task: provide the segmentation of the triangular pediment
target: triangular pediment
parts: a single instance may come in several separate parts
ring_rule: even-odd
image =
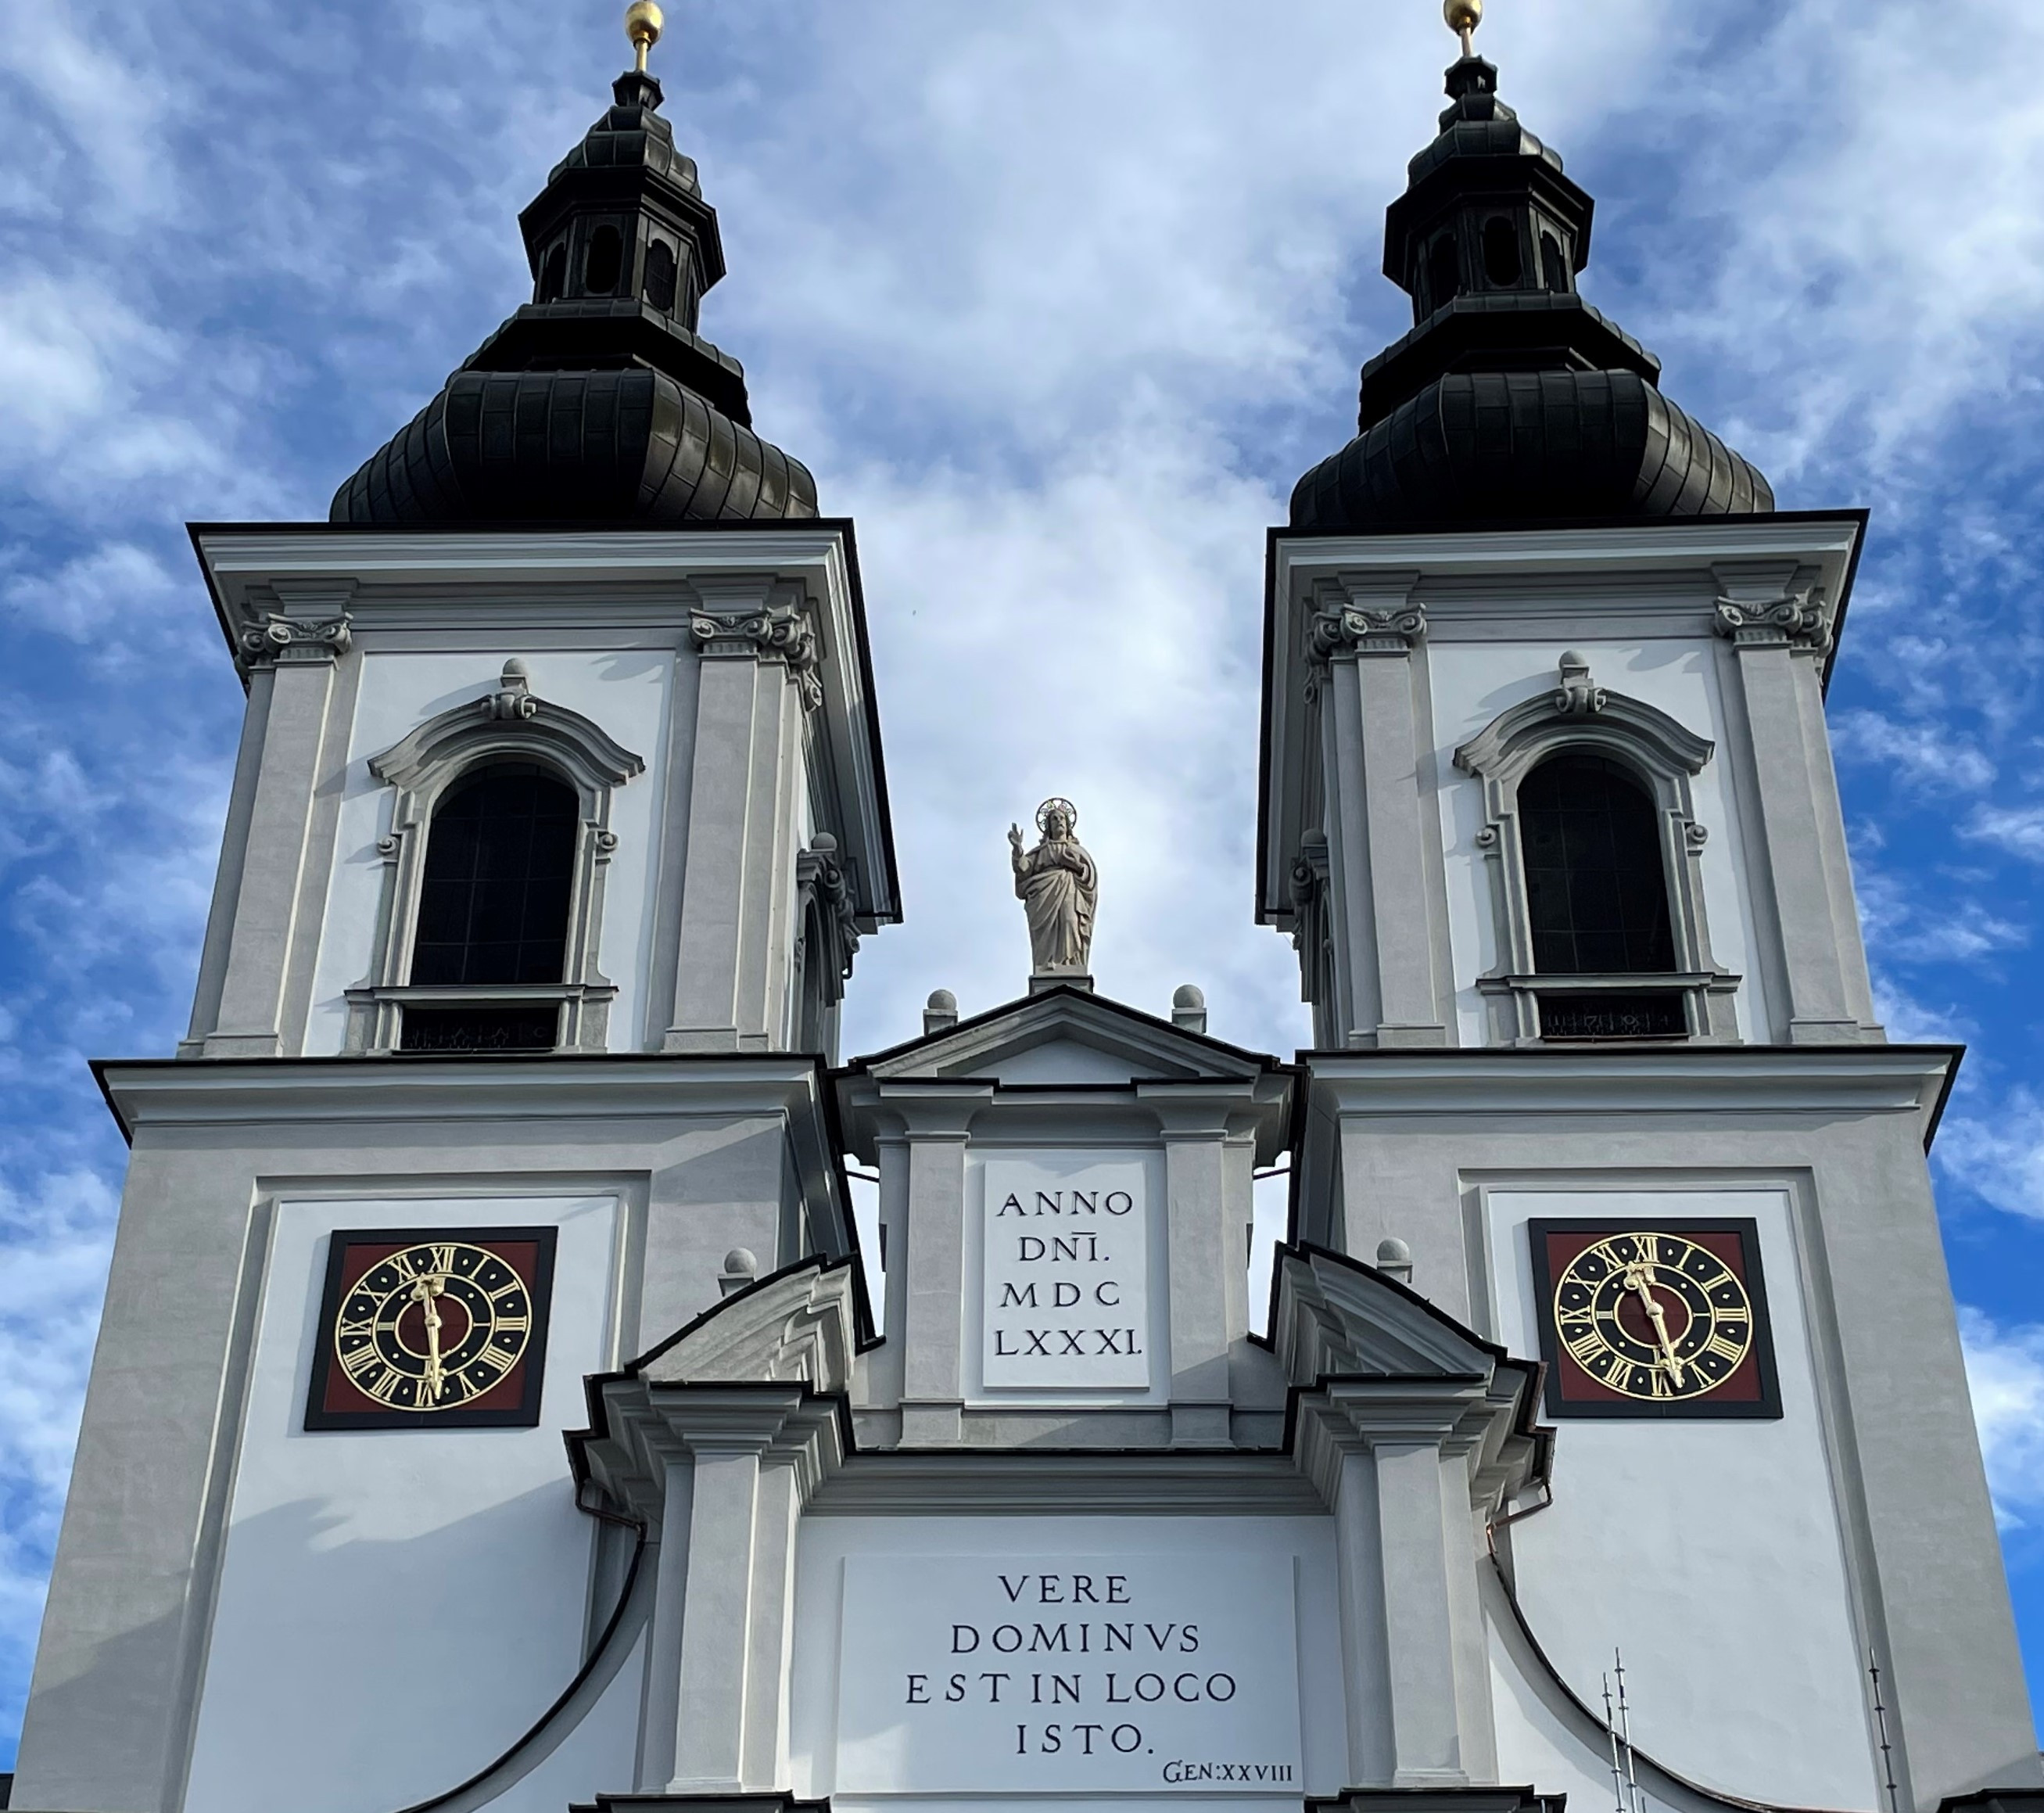
[[[1020,1000],[855,1063],[851,1068],[884,1081],[978,1080],[1012,1087],[1125,1087],[1147,1082],[1247,1081],[1281,1068],[1276,1058],[1236,1048],[1114,1001],[1074,988],[1061,987]]]

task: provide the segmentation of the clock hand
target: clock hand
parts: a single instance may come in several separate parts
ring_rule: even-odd
[[[436,1402],[444,1387],[445,1376],[440,1353],[440,1330],[444,1323],[435,1300],[444,1290],[444,1280],[436,1276],[421,1278],[413,1287],[410,1296],[424,1307],[428,1352],[428,1366],[422,1384],[422,1395]]]
[[[1685,1368],[1676,1354],[1673,1341],[1668,1330],[1666,1314],[1654,1296],[1647,1276],[1649,1268],[1644,1262],[1636,1262],[1626,1268],[1626,1283],[1640,1298],[1645,1311],[1654,1328],[1664,1357],[1663,1364],[1675,1386],[1681,1385]]]

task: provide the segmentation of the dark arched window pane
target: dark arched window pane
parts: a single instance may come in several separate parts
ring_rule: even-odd
[[[565,244],[556,244],[548,254],[543,267],[537,298],[540,303],[550,303],[560,299],[565,289],[567,268],[567,248]]]
[[[486,769],[450,792],[434,815],[427,849],[410,980],[416,984],[555,983],[562,983],[578,807],[574,791],[535,765],[517,764]]]
[[[1459,289],[1457,249],[1453,237],[1445,235],[1434,241],[1429,252],[1428,277],[1429,304],[1433,310],[1443,307],[1454,298]]]
[[[1567,293],[1570,288],[1570,275],[1559,241],[1553,233],[1543,232],[1540,240],[1543,279],[1546,288],[1558,293]]]
[[[1557,757],[1532,771],[1519,788],[1519,812],[1535,971],[1560,974],[1661,972],[1674,968],[1664,865],[1654,803],[1627,768],[1600,755],[1576,753]]]
[[[677,268],[674,251],[663,241],[654,239],[648,246],[645,262],[645,298],[655,310],[671,313],[675,302]]]
[[[1508,217],[1494,217],[1485,222],[1482,239],[1486,278],[1494,287],[1511,287],[1518,285],[1523,271],[1518,233],[1515,222]]]
[[[616,291],[622,270],[622,241],[616,228],[607,225],[597,227],[590,237],[585,264],[585,292],[592,296],[609,295]]]

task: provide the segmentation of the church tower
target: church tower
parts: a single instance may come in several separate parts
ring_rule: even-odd
[[[1018,998],[970,1018],[937,991],[914,1037],[841,1063],[836,1013],[860,941],[901,914],[852,525],[820,515],[811,475],[752,428],[743,370],[697,331],[723,260],[717,222],[646,65],[659,10],[636,0],[636,67],[521,218],[534,294],[339,491],[327,524],[198,526],[193,540],[249,703],[190,1032],[175,1058],[98,1066],[133,1157],[14,1788],[35,1813],[2044,1813],[2044,1789],[1923,1162],[1959,1053],[1888,1042],[1873,1009],[1823,714],[1865,518],[1779,513],[1760,473],[1662,395],[1655,359],[1581,298],[1593,203],[1500,98],[1466,0],[1442,125],[1386,222],[1385,271],[1413,297],[1414,329],[1363,368],[1358,437],[1303,479],[1269,546],[1258,914],[1297,945],[1314,1045],[1288,1060],[1214,1037],[1196,989],[1158,1017],[1097,993],[1088,964],[1098,877],[1073,802],[1048,800],[1012,855],[1034,963]],[[1265,1302],[1249,1296],[1255,1180],[1287,1168],[1293,1195]],[[860,1250],[847,1161],[878,1181],[879,1249]]]

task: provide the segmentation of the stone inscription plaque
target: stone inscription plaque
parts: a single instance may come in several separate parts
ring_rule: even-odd
[[[1139,1160],[1060,1162],[989,1159],[984,1174],[982,1382],[987,1390],[1147,1390],[1152,1381],[1148,1274],[1152,1214],[1147,1168]]]
[[[836,1792],[842,1793],[1215,1793],[1301,1797],[1301,1734],[1292,1557],[1155,1553],[1108,1558],[849,1557],[845,1565]]]

